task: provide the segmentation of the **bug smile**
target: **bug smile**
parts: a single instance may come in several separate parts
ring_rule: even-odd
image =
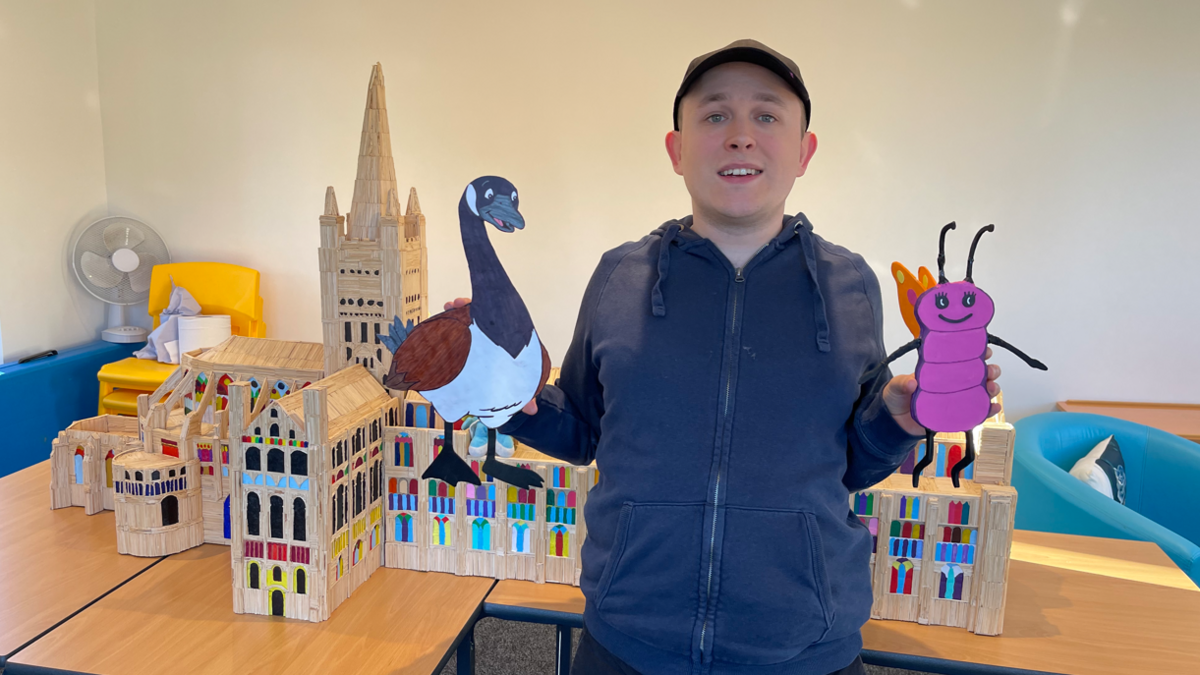
[[[973,316],[973,313],[969,313],[961,318],[956,319],[952,319],[948,318],[941,314],[938,314],[938,317],[944,321],[955,324],[963,322],[969,319]]]

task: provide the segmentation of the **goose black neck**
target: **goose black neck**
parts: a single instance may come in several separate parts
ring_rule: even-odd
[[[459,205],[460,230],[470,275],[472,290],[472,298],[470,307],[471,319],[487,337],[515,358],[531,340],[533,332],[532,321],[524,304],[500,262],[489,240],[484,221],[470,210],[464,196]]]

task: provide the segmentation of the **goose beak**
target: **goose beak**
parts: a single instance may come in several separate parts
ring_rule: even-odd
[[[508,196],[497,196],[492,203],[482,208],[480,215],[485,221],[491,223],[502,232],[508,233],[524,228],[524,217],[519,213]]]

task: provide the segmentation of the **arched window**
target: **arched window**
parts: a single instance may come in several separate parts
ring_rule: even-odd
[[[270,496],[270,536],[273,538],[283,538],[283,501],[281,497],[277,495]]]
[[[280,434],[279,433],[279,425],[276,423],[272,423],[269,430],[270,432],[270,436],[273,437],[278,438]],[[272,410],[273,414],[276,410]]]
[[[144,480],[142,471],[136,471],[135,474],[135,480],[139,481],[143,481]]]
[[[307,453],[301,450],[296,450],[291,453],[291,475],[307,476]]]
[[[106,483],[106,487],[111,488],[113,487],[112,461],[114,457],[113,451],[109,450],[106,456],[105,461]]]
[[[304,501],[300,498],[295,498],[293,505],[293,539],[297,541],[306,541],[306,506]]]
[[[261,508],[259,495],[253,491],[247,494],[246,512],[247,526],[247,531],[250,536],[258,536],[260,533],[260,512]]]
[[[285,471],[284,452],[277,448],[271,448],[267,454],[267,469],[269,472],[282,473]]]
[[[298,594],[306,594],[306,572],[302,567],[295,570],[295,592]]]
[[[151,476],[151,480],[153,481],[157,481],[161,479],[161,475],[160,471],[156,470],[152,472]]]
[[[178,501],[176,497],[172,495],[164,498],[160,504],[162,520],[162,525],[166,526],[178,523],[179,517],[178,508]]]
[[[251,562],[249,566],[249,587],[252,589],[256,589],[260,588],[260,583],[259,579],[260,573],[259,564],[256,562]]]
[[[83,484],[83,473],[84,451],[82,447],[77,447],[74,456],[74,476],[76,484]]]
[[[273,418],[278,418],[278,410],[274,408],[270,408],[270,417]]]
[[[261,471],[261,454],[258,447],[253,446],[246,449],[245,458],[246,470],[251,471]]]
[[[281,568],[278,566],[274,566],[272,570],[272,581],[274,582],[281,583],[283,580],[283,574]]]
[[[338,487],[337,496],[337,529],[339,529],[346,523],[347,507],[346,485],[343,484]]]
[[[295,435],[295,430],[290,430],[289,429],[288,434],[289,439],[294,440],[296,436]]]

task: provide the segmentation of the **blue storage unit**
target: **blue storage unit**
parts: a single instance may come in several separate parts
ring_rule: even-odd
[[[49,458],[52,441],[63,428],[80,419],[97,416],[99,387],[96,375],[102,365],[128,357],[146,343],[115,344],[99,341],[62,351],[57,355],[22,364],[12,363],[0,365],[0,417],[3,421],[6,441],[0,452],[0,476],[5,476]]]
[[[1110,417],[1081,413],[1049,412],[1017,421],[1012,480],[1019,494],[1015,526],[1019,529],[1155,542],[1194,581],[1200,584],[1200,517],[1194,506],[1195,487],[1200,479],[1200,445],[1154,428]],[[1127,470],[1126,505],[1121,505],[1068,474],[1075,463],[1109,435],[1113,435],[1120,446]]]

